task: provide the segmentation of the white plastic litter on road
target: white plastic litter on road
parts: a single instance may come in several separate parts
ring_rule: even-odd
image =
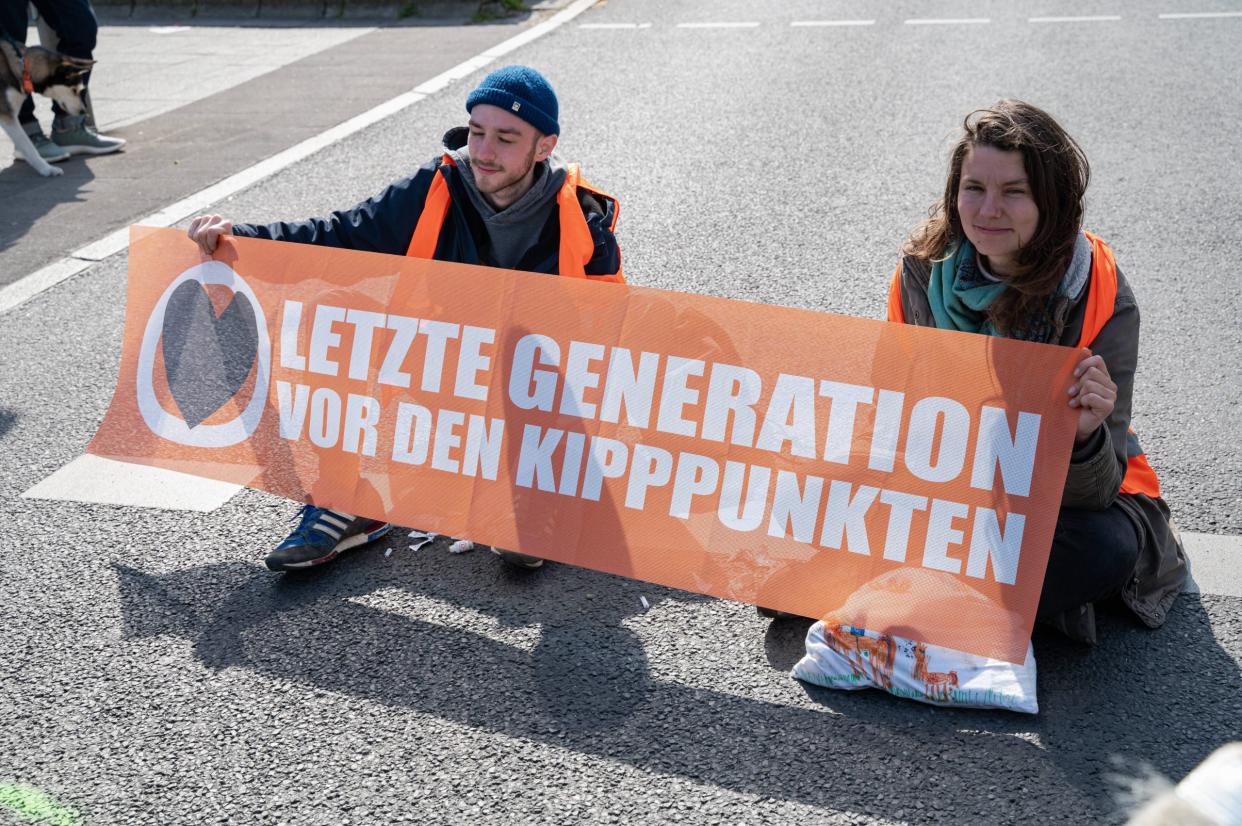
[[[460,554],[465,553],[474,549],[476,544],[473,541],[464,539],[454,541],[450,546],[448,551],[452,554]]]
[[[422,547],[432,542],[437,538],[438,534],[431,532],[426,532],[417,530],[413,530],[408,534],[409,538],[417,540],[415,543],[409,546],[409,550],[418,550]]]

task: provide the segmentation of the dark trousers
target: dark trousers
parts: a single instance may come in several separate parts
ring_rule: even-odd
[[[68,56],[85,59],[92,59],[97,40],[98,23],[89,0],[33,0],[33,4],[50,27],[57,33],[59,40],[57,51]],[[24,44],[28,25],[27,0],[0,0],[0,33]],[[23,123],[35,123],[33,96],[28,96],[19,113],[19,121]],[[58,105],[54,104],[53,109],[57,115],[65,114]]]
[[[1051,617],[1086,603],[1103,599],[1118,593],[1133,574],[1140,547],[1140,535],[1132,520],[1117,504],[1103,511],[1093,511],[1062,508],[1059,514],[1037,613],[1039,617]]]

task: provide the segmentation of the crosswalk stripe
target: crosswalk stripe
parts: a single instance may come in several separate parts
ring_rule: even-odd
[[[212,512],[225,504],[240,490],[241,486],[165,469],[123,462],[86,454],[76,458],[23,493],[21,498],[67,501],[175,511]],[[1242,536],[1182,532],[1181,536],[1190,562],[1191,576],[1187,583],[1186,592],[1242,598]]]
[[[1242,597],[1242,536],[1235,536],[1182,532],[1181,537],[1190,562],[1191,577],[1187,584],[1187,592],[1223,596]]]
[[[23,493],[21,498],[55,500],[179,511],[211,512],[223,505],[240,490],[241,486],[159,468],[112,460],[84,453]]]

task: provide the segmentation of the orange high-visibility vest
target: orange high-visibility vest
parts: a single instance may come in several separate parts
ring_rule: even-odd
[[[585,268],[593,256],[595,245],[577,196],[579,188],[617,203],[614,197],[592,186],[581,177],[579,164],[573,163],[568,166],[565,181],[557,195],[560,229],[559,258],[558,275],[575,277],[589,277],[593,280],[624,283],[624,277],[620,267],[615,274],[586,276]],[[451,199],[447,181],[437,170],[428,192],[424,207],[416,226],[406,256],[433,259],[435,251]],[[615,231],[618,209],[614,207],[609,231]],[[455,165],[451,157],[446,154],[441,163]]]
[[[1113,252],[1101,239],[1090,233],[1085,233],[1092,246],[1093,258],[1082,330],[1077,348],[1089,347],[1112,316],[1118,287],[1117,272]],[[1127,433],[1127,467],[1120,491],[1126,494],[1143,494],[1155,499],[1161,496],[1159,480],[1142,450],[1135,431],[1131,427]],[[888,321],[905,323],[901,299],[901,282],[902,264],[899,262],[892,278],[888,298]]]

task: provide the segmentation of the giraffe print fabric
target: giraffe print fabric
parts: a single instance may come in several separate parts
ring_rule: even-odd
[[[912,639],[871,631],[835,621],[829,617],[811,626],[806,639],[806,655],[793,667],[793,676],[806,682],[829,688],[850,690],[877,688],[895,696],[939,706],[1002,709],[1033,714],[1038,713],[1035,658],[1029,643],[1024,664],[1014,664],[924,643]]]

